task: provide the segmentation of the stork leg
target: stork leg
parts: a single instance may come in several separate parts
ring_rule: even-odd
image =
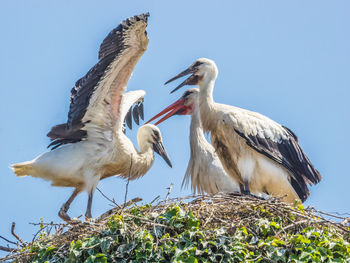
[[[93,196],[98,183],[100,179],[100,175],[99,174],[95,174],[90,173],[86,174],[86,177],[89,178],[89,186],[88,184],[86,188],[88,191],[88,200],[87,207],[85,215],[85,219],[89,219],[92,218],[92,214],[91,211]]]
[[[242,193],[246,195],[251,195],[251,193],[249,187],[249,182],[247,181],[245,181],[243,186],[242,184],[240,185],[241,191]]]
[[[71,221],[71,219],[67,213],[67,212],[69,209],[70,205],[72,202],[80,192],[81,191],[76,188],[73,192],[71,196],[69,198],[62,206],[58,214],[58,216],[62,219],[67,222]]]
[[[245,181],[244,184],[245,185],[241,184],[240,185],[240,190],[242,194],[254,197],[255,198],[262,200],[264,200],[266,199],[250,192],[249,185],[248,181]]]
[[[90,219],[88,218],[92,218],[91,209],[92,205],[92,201],[94,192],[94,190],[90,190],[88,194],[88,200],[87,209],[85,214],[85,218]]]

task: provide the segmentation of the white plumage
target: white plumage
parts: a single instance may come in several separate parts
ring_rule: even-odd
[[[287,202],[293,203],[297,200],[305,201],[309,194],[307,184],[317,184],[321,178],[320,174],[313,166],[298,144],[297,138],[291,130],[258,113],[232,106],[215,103],[212,96],[215,82],[218,72],[215,62],[209,59],[201,58],[196,61],[187,69],[169,80],[166,84],[176,79],[189,74],[193,74],[172,91],[174,91],[185,85],[200,85],[199,104],[201,122],[205,131],[211,132],[211,141],[227,173],[240,183],[242,192],[248,193],[253,192],[267,193],[276,197],[281,197]]]
[[[142,90],[125,93],[126,86],[132,71],[137,62],[147,48],[148,40],[145,29],[147,25],[147,14],[132,17],[124,21],[106,37],[101,45],[99,55],[99,62],[82,78],[78,80],[71,92],[71,102],[67,122],[53,127],[48,135],[51,139],[52,150],[41,155],[31,161],[11,165],[17,176],[30,176],[39,177],[52,182],[52,186],[69,187],[75,187],[74,192],[60,210],[59,215],[64,220],[71,220],[67,213],[71,203],[78,194],[83,191],[88,191],[89,195],[86,217],[91,217],[91,207],[93,194],[98,183],[102,179],[115,175],[131,179],[135,179],[145,174],[153,164],[154,156],[154,151],[160,154],[171,167],[171,163],[163,146],[160,130],[156,126],[148,124],[141,127],[138,132],[138,142],[140,150],[136,149],[132,143],[125,135],[123,131],[123,123],[129,109],[135,104],[134,115],[143,117],[143,107],[138,107],[146,93]]]

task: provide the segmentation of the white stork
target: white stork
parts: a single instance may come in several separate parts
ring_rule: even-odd
[[[137,137],[140,151],[136,149],[132,143],[125,135],[123,126],[125,116],[129,126],[131,122],[131,106],[136,103],[133,112],[137,123],[139,115],[143,119],[143,108],[142,103],[145,91],[133,91],[125,93],[127,83],[135,65],[146,49],[148,44],[148,39],[145,31],[149,14],[142,14],[125,20],[106,37],[101,45],[99,52],[99,61],[85,76],[78,80],[71,92],[71,100],[67,123],[54,126],[48,134],[53,142],[48,146],[53,146],[52,150],[41,155],[31,161],[11,165],[17,177],[29,175],[51,181],[53,186],[68,187],[75,187],[74,192],[60,210],[58,216],[67,221],[71,220],[67,213],[71,203],[78,194],[84,190],[88,191],[88,203],[86,213],[86,218],[91,218],[91,209],[93,193],[99,181],[110,176],[117,175],[128,178],[132,180],[144,175],[153,164],[154,156],[154,151],[160,154],[171,167],[170,160],[163,146],[161,134],[156,126],[148,124],[140,127]]]
[[[196,192],[214,194],[220,192],[225,192],[229,193],[236,192],[240,192],[239,183],[236,178],[229,176],[224,169],[213,147],[205,138],[200,119],[199,104],[198,106],[199,89],[195,88],[191,88],[184,93],[179,100],[178,100],[150,119],[147,123],[165,114],[167,114],[155,123],[155,126],[174,115],[191,115],[190,136],[190,145],[191,153],[190,158],[182,185],[188,185],[189,181],[191,181],[191,187],[194,194],[196,194]]]
[[[214,61],[204,58],[199,58],[190,67],[165,83],[166,84],[188,74],[193,74],[178,86],[172,92],[186,85],[200,85],[199,104],[201,120],[204,131],[211,131],[211,141],[226,171],[240,182],[242,193],[264,192],[276,197],[282,197],[285,202],[293,203],[297,200],[305,201],[309,195],[308,185],[317,184],[321,179],[321,175],[313,166],[299,145],[296,135],[289,129],[258,113],[232,106],[215,103],[212,95],[216,78],[218,74],[218,70]]]

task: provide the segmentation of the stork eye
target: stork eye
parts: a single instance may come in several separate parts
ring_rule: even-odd
[[[155,141],[159,141],[160,137],[160,135],[158,131],[154,130],[153,133],[153,138]]]
[[[191,91],[186,91],[183,95],[183,99],[187,99],[188,96],[194,92]]]
[[[201,65],[202,63],[203,62],[198,61],[192,66],[195,68]]]

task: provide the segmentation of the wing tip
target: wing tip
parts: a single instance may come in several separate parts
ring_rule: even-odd
[[[111,42],[115,44],[120,42],[122,43],[123,41],[122,37],[125,32],[133,25],[141,21],[142,22],[146,23],[146,27],[148,22],[148,18],[150,15],[149,11],[141,14],[129,17],[122,21],[117,27],[110,31],[103,41],[100,46],[98,57],[99,60],[110,54],[112,52],[108,46],[108,43]],[[147,31],[144,32],[147,34]],[[123,44],[118,44],[118,45],[122,45]]]

